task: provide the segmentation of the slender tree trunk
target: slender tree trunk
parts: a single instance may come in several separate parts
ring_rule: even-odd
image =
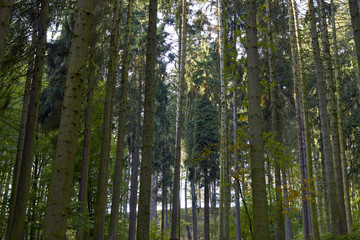
[[[36,42],[36,31],[33,31],[32,40],[28,57],[28,61],[27,72],[26,80],[24,88],[24,93],[22,111],[17,146],[17,150],[14,168],[13,171],[13,175],[11,193],[9,205],[10,213],[9,211],[7,222],[7,229],[11,229],[13,221],[14,215],[16,197],[18,186],[19,181],[22,158],[24,149],[24,144],[26,128],[28,111],[29,107],[30,95],[32,82],[34,67],[34,61]],[[11,236],[7,236],[8,239]]]
[[[195,172],[191,180],[191,187],[192,205],[192,215],[193,239],[196,240],[197,240],[197,220],[196,209],[196,205],[197,197],[195,191]],[[195,171],[195,169],[193,170]]]
[[[307,195],[309,196],[308,200],[309,213],[308,215],[311,220],[309,220],[309,231],[314,239],[319,239],[319,231],[317,218],[315,197],[314,190],[313,171],[313,166],[311,150],[310,135],[310,130],[308,116],[307,91],[306,93],[306,81],[303,75],[303,68],[302,49],[302,45],[300,40],[299,25],[297,9],[296,2],[292,0],[292,14],[293,16],[296,46],[295,50],[296,52],[295,56],[296,66],[298,70],[299,82],[299,86],[301,101],[301,114],[303,118],[304,130],[304,135],[306,158],[306,165],[307,173],[306,171],[308,182]]]
[[[230,195],[229,172],[226,147],[227,147],[226,142],[227,136],[226,132],[227,128],[226,121],[226,110],[225,89],[224,62],[225,64],[224,57],[225,48],[224,25],[225,17],[223,16],[225,13],[224,0],[219,0],[218,3],[219,44],[220,66],[220,78],[221,100],[221,123],[220,146],[220,192],[219,215],[219,232],[218,236],[219,240],[229,239],[229,226],[230,204]]]
[[[264,147],[262,136],[261,96],[261,86],[259,81],[258,68],[258,52],[257,45],[256,0],[246,0],[246,7],[247,41],[247,56],[248,78],[249,119],[250,147],[251,172],[252,184],[253,209],[254,233],[254,240],[266,240],[270,239],[268,219],[268,213],[265,178],[264,157]]]
[[[116,240],[118,233],[119,206],[120,200],[120,195],[122,182],[123,160],[125,140],[126,114],[127,110],[128,96],[129,69],[130,59],[130,46],[132,26],[133,5],[134,1],[130,0],[128,4],[128,12],[126,30],[126,41],[124,51],[123,60],[123,64],[121,77],[120,108],[119,117],[117,147],[115,169],[114,173],[113,190],[112,202],[111,211],[110,221],[109,238]],[[116,31],[115,43],[119,44],[119,25]],[[122,0],[117,14],[121,15],[122,7]],[[114,54],[118,55],[118,47],[114,53]],[[119,23],[119,20],[116,21]]]
[[[330,203],[332,228],[333,233],[339,234],[342,233],[341,224],[340,211],[338,199],[336,190],[336,186],[334,182],[335,177],[331,145],[329,129],[327,108],[327,104],[325,84],[323,77],[324,68],[321,63],[320,55],[320,51],[318,39],[318,34],[316,28],[316,24],[315,11],[314,7],[313,0],[308,0],[310,15],[312,45],[315,64],[315,68],[317,79],[317,90],[318,94],[319,102],[321,125],[321,129],[324,152],[325,164],[327,187],[327,192]]]
[[[344,197],[345,204],[346,218],[347,228],[348,232],[352,232],[352,222],[350,201],[349,194],[349,187],[347,173],[347,168],[345,151],[345,147],[343,127],[343,115],[342,111],[343,111],[341,102],[342,102],[341,94],[340,79],[341,74],[340,67],[338,52],[337,31],[335,24],[335,15],[336,11],[334,2],[331,0],[331,17],[332,27],[333,37],[332,35],[334,45],[333,49],[334,67],[335,90],[336,104],[337,119],[339,137],[341,165],[343,181]]]
[[[13,0],[1,0],[0,3],[0,69],[1,69],[3,57],[4,57],[6,44],[6,37],[8,32],[11,16],[11,9],[13,4]]]
[[[235,207],[236,227],[236,240],[241,240],[241,217],[240,212],[241,214],[240,207],[240,184],[235,183],[235,189],[234,187],[235,193]],[[233,89],[233,140],[234,146],[238,145],[237,144],[237,125],[238,121],[237,112],[237,87],[236,80],[234,80]],[[240,175],[239,168],[239,162],[238,164],[239,159],[238,154],[238,150],[235,148],[234,151],[235,172],[235,174],[236,178]],[[215,187],[214,190],[215,192]]]
[[[136,118],[135,141],[135,147],[134,154],[132,159],[131,172],[131,184],[130,201],[129,224],[129,229],[128,240],[135,240],[136,226],[136,215],[137,195],[138,183],[139,161],[140,136],[141,118],[142,93],[142,81],[141,74],[138,78],[138,102]]]
[[[356,55],[358,66],[358,71],[360,71],[360,19],[359,4],[357,0],[348,0],[351,18],[351,23],[353,31],[353,39],[354,37]]]
[[[113,28],[111,33],[110,48],[110,53],[108,65],[108,71],[106,79],[106,89],[104,107],[102,132],[101,143],[100,159],[97,188],[94,224],[94,234],[93,239],[100,240],[105,238],[105,213],[107,198],[107,190],[109,174],[111,139],[113,115],[114,95],[115,81],[117,73],[117,69],[119,65],[118,58],[120,31],[122,4],[122,0],[117,0],[114,5],[113,24]],[[109,239],[117,239],[112,236],[110,231]],[[119,170],[122,174],[122,169],[115,169],[115,172]],[[120,157],[120,161],[122,161],[122,154]]]
[[[290,205],[288,193],[288,188],[286,176],[287,166],[285,166],[282,172],[282,180],[283,188],[284,200],[284,206],[285,224],[285,228],[286,240],[292,240],[292,232],[290,214]]]
[[[343,178],[341,164],[340,147],[338,125],[338,119],[336,106],[337,106],[335,91],[334,79],[332,67],[331,58],[329,39],[327,25],[327,21],[325,13],[325,6],[324,0],[319,0],[320,28],[322,38],[324,59],[325,77],[327,85],[328,105],[329,112],[330,118],[330,124],[332,144],[333,155],[335,170],[336,183],[340,214],[340,219],[346,219],[345,203],[344,198]],[[341,225],[341,233],[343,234],[347,233],[347,226],[346,221],[340,221]]]
[[[86,72],[86,64],[88,60],[88,52],[90,33],[93,4],[92,0],[79,0],[78,4],[79,8],[77,13],[74,30],[74,35],[72,40],[68,62],[68,67],[62,112],[60,121],[59,132],[52,176],[48,195],[47,206],[45,216],[45,222],[43,235],[43,239],[65,239],[68,212],[70,203],[75,157],[77,144],[81,105],[83,90],[83,83]]]
[[[277,84],[274,78],[274,61],[273,57],[272,46],[274,45],[272,33],[272,20],[274,16],[272,16],[273,10],[272,1],[268,0],[268,5],[267,9],[268,19],[267,25],[268,31],[268,39],[269,43],[268,50],[268,57],[269,71],[270,87],[271,109],[271,122],[272,130],[274,133],[274,140],[280,143],[281,135],[280,137],[279,122],[279,115],[277,105]],[[281,159],[275,159],[275,191],[276,195],[275,206],[276,235],[277,240],[284,240],[285,238],[284,220],[283,213],[283,204],[281,184],[281,175],[280,171]]]
[[[145,91],[144,114],[143,126],[142,157],[141,165],[140,188],[140,194],[137,230],[137,240],[149,240],[150,200],[151,181],[152,163],[153,133],[154,125],[154,112],[155,78],[156,50],[157,41],[156,36],[157,8],[158,3],[157,0],[150,0],[149,9],[149,16],[148,29],[147,44],[145,76]]]
[[[46,39],[46,35],[49,19],[49,0],[41,0],[41,8],[37,26],[36,51],[34,66],[34,70],[32,78],[30,97],[28,108],[28,112],[23,146],[23,154],[21,160],[21,164],[17,187],[17,192],[14,197],[15,204],[14,207],[13,216],[9,217],[12,221],[7,231],[7,239],[19,239],[23,238],[24,230],[25,226],[26,210],[29,194],[31,178],[31,172],[33,160],[36,137],[36,132],[38,120],[38,115],[40,99],[43,71],[45,63]],[[18,179],[14,179],[16,183]]]
[[[153,172],[152,174],[151,191],[150,208],[150,222],[156,221],[155,222],[156,225],[157,221],[157,196],[158,186],[157,172]]]
[[[172,222],[171,225],[171,239],[176,240],[178,231],[181,231],[178,228],[179,215],[178,214],[180,206],[179,202],[180,200],[179,196],[180,188],[180,176],[181,154],[181,136],[183,113],[183,102],[185,82],[186,43],[186,35],[187,13],[187,4],[186,0],[181,0],[182,11],[181,20],[179,48],[180,50],[180,62],[179,85],[179,89],[177,99],[177,108],[176,131],[176,136],[175,159],[174,177],[173,194]]]
[[[84,122],[84,137],[83,141],[82,162],[81,178],[80,182],[79,197],[79,201],[80,205],[78,210],[81,217],[87,219],[87,212],[88,198],[87,200],[88,191],[90,156],[91,130],[92,126],[91,121],[92,113],[92,109],[94,90],[97,81],[95,71],[95,64],[89,64],[87,75],[87,82],[86,101]],[[89,58],[91,63],[94,59],[95,55],[95,48],[97,41],[96,27],[98,23],[98,19],[100,11],[102,4],[99,4],[99,0],[94,1],[94,15],[91,26],[90,35],[93,36],[90,40],[89,45]],[[86,223],[77,230],[76,237],[77,240],[86,240],[90,238],[90,232]]]
[[[208,240],[210,239],[210,235],[209,233],[210,227],[209,222],[210,218],[209,209],[210,209],[209,204],[210,197],[209,190],[209,182],[207,179],[209,178],[207,169],[205,169],[204,176],[205,176],[204,191],[204,240]]]

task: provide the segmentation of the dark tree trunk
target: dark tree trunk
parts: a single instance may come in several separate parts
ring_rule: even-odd
[[[149,9],[149,18],[148,27],[147,46],[145,76],[145,91],[144,114],[143,126],[142,157],[141,165],[140,188],[140,194],[137,230],[137,240],[145,240],[149,239],[150,202],[151,179],[152,165],[153,134],[154,124],[155,77],[156,49],[157,41],[156,36],[157,8],[158,4],[157,0],[150,0]]]
[[[38,120],[38,115],[40,99],[43,71],[45,62],[46,40],[46,36],[49,19],[49,0],[42,0],[40,13],[37,26],[36,51],[30,96],[24,141],[24,146],[18,182],[15,202],[13,214],[11,218],[12,222],[7,231],[7,239],[19,239],[23,238],[24,230],[25,226],[26,210],[29,194],[31,178],[31,172],[36,138],[36,132]]]

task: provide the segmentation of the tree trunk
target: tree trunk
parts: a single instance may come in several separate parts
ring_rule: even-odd
[[[179,61],[180,65],[179,81],[178,86],[179,89],[177,99],[177,108],[176,131],[176,136],[175,159],[174,177],[173,194],[172,222],[171,225],[171,239],[177,239],[177,234],[180,229],[178,229],[179,219],[180,219],[178,214],[180,206],[179,202],[180,200],[179,196],[180,190],[180,176],[181,154],[181,136],[183,113],[183,102],[185,82],[186,43],[186,35],[187,13],[187,4],[186,0],[182,0],[181,3],[182,7],[181,24],[179,36],[180,36],[179,46],[180,52],[180,57]]]
[[[294,23],[295,32],[296,48],[296,55],[297,59],[295,59],[298,70],[299,76],[299,87],[302,106],[301,109],[303,118],[304,128],[304,135],[306,158],[307,177],[309,184],[307,195],[309,196],[308,203],[310,212],[309,217],[311,217],[310,226],[310,232],[314,239],[319,239],[319,229],[318,225],[316,207],[313,176],[313,166],[310,134],[310,130],[308,116],[308,106],[307,99],[306,82],[305,78],[303,74],[303,65],[304,65],[302,57],[302,44],[300,40],[299,25],[296,3],[294,0],[292,0],[292,8]]]
[[[359,5],[357,0],[348,0],[349,4],[350,13],[351,17],[351,23],[353,31],[353,36],[355,44],[356,55],[358,66],[358,71],[360,71],[360,18]]]
[[[319,0],[318,7],[319,5],[320,25],[320,30],[322,38],[324,59],[325,76],[328,92],[327,90],[328,100],[328,107],[330,118],[330,124],[332,144],[333,155],[335,170],[336,183],[340,214],[340,219],[346,219],[345,203],[344,198],[344,192],[342,171],[341,164],[340,147],[338,125],[338,119],[336,106],[337,106],[335,91],[334,79],[332,67],[331,58],[329,39],[327,25],[327,21],[325,13],[325,6],[324,0]],[[347,226],[346,221],[340,221],[341,225],[341,233],[343,234],[347,233]]]
[[[288,188],[286,176],[287,167],[286,164],[282,172],[283,193],[284,195],[284,206],[285,224],[285,228],[286,240],[292,240],[292,232],[290,214],[290,204],[288,194]]]
[[[196,207],[196,203],[197,199],[195,191],[195,174],[194,172],[193,179],[191,179],[191,189],[192,207],[192,219],[193,235],[193,239],[196,240],[197,240],[197,224]],[[195,172],[195,169],[194,170]]]
[[[152,174],[151,185],[151,191],[150,208],[150,222],[156,221],[154,222],[157,223],[157,198],[158,186],[157,172],[153,172]]]
[[[352,232],[352,222],[350,201],[349,194],[349,188],[347,172],[347,167],[345,151],[344,133],[343,126],[343,114],[340,82],[340,78],[341,74],[340,67],[338,52],[337,31],[335,24],[335,15],[336,11],[335,9],[335,5],[332,0],[331,1],[331,19],[332,25],[333,39],[334,65],[335,73],[334,71],[335,85],[336,107],[337,116],[338,122],[337,120],[339,137],[340,149],[341,165],[343,181],[344,197],[345,204],[346,218],[347,228],[348,232]]]
[[[17,192],[14,197],[15,205],[14,204],[13,216],[9,217],[12,221],[7,231],[7,239],[19,239],[23,238],[25,225],[26,211],[29,194],[31,178],[31,172],[33,160],[36,137],[36,132],[38,120],[38,116],[40,99],[43,71],[45,63],[46,39],[46,35],[49,19],[49,0],[42,0],[40,13],[37,25],[36,52],[34,66],[34,72],[33,72],[28,110],[25,132],[23,147],[23,154],[21,160],[21,165],[19,174],[18,185],[14,187],[17,188]],[[15,183],[17,180],[15,175],[15,177]]]
[[[229,226],[230,204],[230,197],[229,168],[227,158],[226,142],[227,136],[226,132],[227,128],[226,121],[226,111],[225,88],[225,78],[224,74],[225,66],[224,68],[225,36],[224,38],[225,16],[224,18],[225,11],[224,0],[218,0],[218,11],[219,33],[219,44],[220,66],[220,78],[221,100],[221,124],[220,147],[220,191],[219,214],[219,232],[218,236],[219,240],[229,239]]]
[[[91,130],[92,126],[91,121],[92,113],[92,109],[94,90],[97,81],[95,72],[95,68],[94,64],[89,64],[88,72],[86,77],[87,79],[87,84],[86,101],[84,122],[84,137],[83,141],[82,162],[81,178],[80,182],[79,197],[79,214],[83,219],[87,219],[86,215],[87,211],[88,199],[87,200],[88,191],[90,156]],[[101,4],[98,4],[98,0],[94,4],[94,15],[91,26],[90,35],[93,36],[90,40],[89,47],[89,58],[91,63],[94,59],[95,51],[95,47],[97,39],[96,28],[98,22],[99,12]],[[76,235],[76,240],[86,240],[90,238],[90,233],[88,228],[85,223],[77,230]]]
[[[274,62],[272,48],[274,45],[272,33],[272,18],[277,16],[272,16],[273,12],[272,0],[269,0],[267,9],[268,19],[267,23],[268,33],[268,55],[269,72],[270,88],[271,110],[271,122],[272,130],[274,133],[274,140],[280,143],[281,139],[279,127],[279,116],[277,104],[277,84],[274,78]],[[284,218],[283,215],[283,204],[281,184],[281,175],[280,171],[281,159],[277,158],[274,159],[275,165],[275,191],[276,195],[275,208],[276,234],[276,238],[279,240],[285,240]]]
[[[236,240],[241,240],[241,217],[240,212],[241,214],[240,207],[240,184],[235,184],[235,189],[234,187],[235,193],[235,207],[236,227]],[[233,89],[233,140],[234,146],[236,146],[237,142],[237,126],[238,122],[237,111],[237,87],[236,80],[234,80]],[[238,151],[235,147],[234,152],[235,171],[235,175],[237,178],[240,174],[238,160],[239,162]],[[214,190],[215,192],[215,187]]]
[[[118,63],[118,58],[121,18],[122,4],[122,0],[117,0],[114,5],[113,24],[113,28],[111,33],[110,48],[108,67],[108,72],[106,78],[106,89],[104,107],[101,143],[100,159],[97,188],[94,224],[94,239],[100,240],[105,238],[105,213],[107,198],[107,190],[109,174],[111,139],[113,115],[114,95],[115,81],[117,73]],[[120,161],[122,161],[122,154],[120,157]],[[116,171],[121,171],[123,170],[116,169]]]
[[[306,157],[309,152],[306,145],[306,134],[304,131],[304,108],[302,100],[305,99],[301,96],[304,94],[301,90],[302,82],[302,78],[300,54],[300,48],[298,39],[297,18],[297,10],[295,1],[289,1],[288,7],[291,17],[289,21],[290,35],[291,51],[293,79],[294,83],[295,103],[296,110],[297,130],[299,153],[300,166],[302,182],[301,192],[302,192],[303,215],[304,223],[304,239],[309,239],[310,237],[311,222],[309,221],[310,217],[309,204],[308,197],[308,180],[306,168],[307,161]]]
[[[117,240],[118,232],[119,206],[120,200],[120,193],[122,182],[123,160],[125,140],[126,117],[128,98],[128,91],[130,55],[130,43],[131,39],[133,7],[134,0],[130,0],[128,4],[128,12],[126,30],[126,41],[124,50],[123,61],[121,85],[119,117],[117,147],[115,169],[114,173],[113,190],[111,213],[110,220],[109,239]],[[120,26],[117,26],[116,32],[115,43],[119,45],[119,40],[120,36],[119,31]],[[122,0],[117,14],[121,15],[122,7]],[[114,54],[118,55],[118,47],[114,53]],[[117,20],[119,24],[119,20]]]
[[[143,126],[142,157],[141,165],[140,188],[140,194],[137,230],[137,240],[149,240],[150,200],[151,181],[152,163],[153,133],[154,125],[154,112],[155,78],[156,50],[157,41],[156,37],[157,7],[158,3],[157,0],[150,0],[149,9],[149,16],[148,29],[147,44],[145,76],[145,91],[144,114]]]
[[[247,56],[248,78],[249,119],[250,156],[251,164],[252,193],[253,201],[254,240],[266,240],[270,239],[268,219],[268,212],[265,180],[264,157],[264,146],[262,137],[261,94],[261,87],[258,72],[258,52],[257,45],[256,0],[246,0],[246,21],[247,27],[246,31],[247,39]]]
[[[308,3],[310,12],[311,34],[311,38],[312,45],[315,64],[315,68],[317,79],[317,89],[319,101],[320,114],[321,126],[321,131],[324,151],[325,165],[326,174],[327,188],[328,199],[330,202],[332,229],[333,233],[338,234],[342,233],[341,225],[340,212],[336,188],[334,181],[335,177],[331,144],[330,137],[328,120],[327,105],[325,83],[323,77],[324,68],[321,63],[320,55],[320,51],[318,39],[318,34],[316,28],[316,24],[315,11],[314,7],[313,0],[308,0]]]
[[[13,171],[13,175],[11,187],[11,193],[9,205],[9,212],[7,222],[7,229],[11,229],[13,221],[16,197],[18,186],[19,181],[19,177],[24,148],[24,144],[28,112],[29,108],[30,95],[33,75],[34,67],[34,61],[36,42],[36,31],[33,31],[32,40],[28,57],[28,62],[26,80],[24,88],[24,93],[20,126],[17,145],[17,149],[15,163]],[[7,240],[8,238],[11,236],[7,236]]]
[[[136,226],[136,213],[137,197],[138,183],[139,161],[140,136],[141,118],[142,93],[142,83],[141,74],[138,77],[138,102],[136,118],[135,141],[135,145],[134,154],[132,158],[131,171],[131,184],[130,201],[129,224],[129,229],[128,240],[135,240]]]
[[[93,4],[92,0],[80,0],[78,3],[79,8],[77,13],[74,30],[74,35],[72,40],[68,62],[68,67],[62,112],[60,121],[59,132],[52,176],[48,195],[47,206],[45,216],[45,222],[43,235],[43,239],[65,239],[67,223],[67,219],[70,202],[75,158],[77,144],[81,105],[83,90],[83,83],[86,72],[86,66],[88,59],[88,52],[90,33]]]
[[[1,0],[0,3],[0,69],[1,69],[3,57],[4,57],[6,44],[6,37],[8,32],[9,24],[10,26],[11,13],[11,9],[13,4],[13,0]]]
[[[210,210],[209,203],[210,198],[209,189],[209,182],[207,179],[209,178],[207,169],[205,169],[204,176],[205,177],[204,182],[204,240],[209,240],[210,238],[209,229],[210,231],[209,219],[210,221],[209,208]]]

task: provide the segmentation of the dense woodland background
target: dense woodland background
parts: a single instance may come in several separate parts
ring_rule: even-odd
[[[256,239],[360,239],[360,95],[360,23],[359,4],[357,0],[301,0],[265,1],[245,0],[192,1],[182,0],[76,0],[0,0],[0,239],[139,239]]]

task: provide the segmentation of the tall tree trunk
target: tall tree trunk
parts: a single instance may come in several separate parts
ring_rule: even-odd
[[[155,78],[156,50],[157,41],[156,36],[157,8],[158,4],[157,0],[150,0],[149,9],[148,33],[147,40],[146,64],[145,73],[145,91],[144,114],[143,126],[142,157],[141,165],[140,188],[140,194],[137,230],[137,240],[149,240],[150,200],[151,181],[152,163],[153,133],[154,125],[154,112]]]
[[[264,157],[264,145],[262,137],[261,94],[261,87],[258,72],[258,52],[257,45],[256,0],[246,0],[246,7],[247,41],[247,56],[248,78],[249,119],[250,147],[251,172],[252,186],[253,209],[254,233],[254,240],[266,240],[270,239],[268,219],[268,213],[265,178]]]
[[[328,120],[327,105],[326,93],[325,84],[323,77],[324,68],[323,68],[320,57],[320,51],[316,26],[315,10],[314,7],[313,0],[308,0],[308,4],[310,12],[311,34],[311,41],[312,45],[315,64],[315,70],[317,78],[317,89],[319,101],[320,114],[321,126],[321,130],[324,152],[326,174],[327,188],[327,192],[330,203],[332,228],[333,233],[339,234],[342,233],[341,224],[340,211],[338,199],[336,190],[336,186],[334,182],[335,177],[330,137]]]
[[[134,0],[130,0],[128,4],[128,10],[126,30],[126,39],[123,58],[123,64],[121,77],[122,77],[121,81],[120,102],[118,132],[117,147],[115,168],[114,172],[113,191],[111,211],[109,235],[109,239],[117,240],[118,230],[119,209],[120,197],[120,193],[122,182],[123,160],[125,140],[126,114],[127,110],[128,96],[129,68],[130,62],[130,43],[131,39],[133,7]],[[119,45],[119,28],[116,31],[115,43]],[[119,7],[118,13],[120,16],[122,9],[122,1]],[[118,47],[114,53],[114,54],[118,55]]]
[[[132,158],[131,171],[131,181],[130,203],[129,208],[130,206],[129,215],[129,229],[128,240],[135,240],[136,226],[136,213],[137,197],[138,183],[139,161],[140,136],[141,118],[142,93],[142,78],[139,73],[138,80],[138,101],[136,117],[135,141],[134,154]]]
[[[317,218],[316,206],[314,190],[313,171],[313,166],[310,134],[310,130],[308,116],[307,92],[306,89],[306,81],[303,75],[303,65],[304,65],[302,57],[302,44],[300,40],[299,25],[296,1],[292,0],[292,14],[293,16],[296,46],[295,53],[296,58],[295,60],[298,71],[299,81],[299,86],[301,101],[301,114],[303,118],[304,130],[304,135],[306,158],[306,164],[307,172],[306,172],[309,185],[307,192],[308,197],[308,206],[310,211],[309,218],[312,218],[309,222],[309,227],[310,233],[314,239],[319,239],[319,230]]]
[[[301,181],[302,179],[301,187],[303,211],[304,227],[304,239],[310,239],[310,230],[309,213],[308,208],[310,207],[308,204],[308,196],[307,192],[308,186],[308,182],[306,168],[306,152],[304,126],[301,97],[301,92],[299,91],[301,84],[300,59],[299,54],[297,30],[297,17],[296,6],[294,1],[289,2],[289,9],[291,17],[289,21],[290,34],[292,62],[292,68],[294,85],[295,101],[296,112],[298,144],[301,175]]]
[[[80,118],[81,103],[82,99],[84,77],[86,74],[86,66],[88,59],[88,52],[93,4],[92,0],[79,0],[78,5],[78,10],[75,23],[74,32],[75,33],[72,40],[68,62],[68,67],[64,97],[59,129],[56,151],[52,176],[48,195],[47,206],[45,216],[45,222],[43,235],[43,239],[65,239],[68,212],[70,203],[74,166],[76,151]]]
[[[13,0],[1,0],[0,3],[0,69],[1,69],[3,57],[4,57],[6,44],[6,38],[10,22],[11,16],[11,9],[13,4]]]
[[[340,147],[338,125],[338,119],[336,106],[337,106],[336,98],[335,94],[336,90],[335,89],[333,72],[332,68],[330,48],[326,16],[325,11],[325,6],[324,0],[320,0],[318,1],[320,20],[320,30],[322,38],[324,59],[325,77],[327,85],[328,105],[329,112],[330,118],[330,124],[332,144],[333,155],[335,170],[336,183],[340,214],[340,219],[346,219],[345,203],[344,198],[343,178],[341,164]],[[341,233],[347,233],[347,226],[346,221],[340,221],[341,225]]]
[[[9,205],[10,213],[9,211],[7,222],[7,229],[11,229],[13,221],[14,215],[16,196],[18,187],[20,171],[24,148],[24,144],[28,112],[29,108],[30,95],[33,75],[34,67],[34,61],[36,42],[36,31],[33,31],[32,40],[28,57],[28,62],[26,80],[24,88],[24,93],[22,109],[18,139],[17,145],[17,149],[15,163],[13,173],[11,193]],[[7,236],[8,239],[11,236]]]
[[[79,191],[79,214],[81,217],[86,219],[88,200],[88,191],[90,156],[91,130],[92,126],[91,121],[92,113],[92,109],[94,90],[97,81],[95,71],[95,64],[89,64],[86,78],[87,78],[86,104],[85,108],[83,148],[82,155],[82,164],[81,177]],[[91,63],[95,57],[95,48],[97,41],[96,27],[98,22],[100,11],[102,4],[99,4],[99,0],[94,1],[94,16],[92,19],[90,35],[93,36],[90,40],[89,45],[89,58]],[[76,240],[85,240],[90,238],[90,232],[85,223],[77,230],[76,235]]]
[[[224,25],[225,17],[224,18],[225,11],[224,0],[219,0],[218,3],[219,44],[220,66],[220,79],[221,101],[221,123],[220,146],[220,191],[219,214],[219,232],[218,236],[219,240],[229,239],[229,226],[230,204],[230,194],[229,171],[227,158],[226,143],[227,136],[226,132],[227,128],[226,121],[226,111],[225,88],[225,78],[224,73],[225,69],[224,65],[225,61],[224,56],[225,48]]]
[[[236,240],[241,240],[241,219],[240,212],[241,214],[240,203],[240,184],[235,183],[235,207],[236,227]],[[237,85],[236,80],[234,80],[233,85],[233,140],[234,146],[236,146],[237,142],[237,126],[238,122],[237,111]],[[239,168],[239,162],[238,151],[235,147],[234,151],[235,172],[235,176],[237,177],[240,175]],[[215,187],[214,190],[215,192]]]
[[[49,0],[42,0],[40,13],[37,25],[36,52],[31,87],[26,125],[21,162],[18,185],[14,187],[18,189],[14,199],[15,203],[14,207],[13,216],[9,217],[12,221],[6,235],[8,239],[19,239],[23,238],[24,230],[25,226],[26,210],[29,194],[31,178],[31,172],[33,160],[36,137],[36,132],[38,120],[38,116],[40,99],[43,71],[45,63],[46,39],[47,28],[49,21]]]
[[[180,51],[180,61],[179,59],[180,66],[180,70],[178,84],[177,108],[176,131],[175,163],[174,174],[173,197],[172,219],[171,228],[171,239],[177,239],[177,234],[180,229],[178,229],[179,218],[180,219],[178,214],[180,206],[179,202],[180,200],[179,196],[180,190],[180,176],[181,154],[181,139],[183,112],[183,102],[185,82],[186,43],[186,35],[187,13],[187,4],[186,0],[181,1],[182,12],[181,16],[180,39],[179,47]]]
[[[281,139],[279,125],[279,115],[277,105],[277,84],[274,78],[274,61],[273,57],[272,46],[274,45],[272,33],[272,18],[277,16],[273,16],[273,4],[271,0],[268,0],[268,5],[267,9],[268,19],[267,23],[268,33],[268,55],[269,73],[270,87],[271,109],[271,122],[272,130],[274,133],[274,140],[280,143]],[[275,191],[276,195],[275,206],[276,235],[277,240],[284,240],[285,238],[284,220],[283,213],[283,204],[281,184],[281,175],[280,171],[281,159],[278,158],[274,159],[275,165]]]
[[[359,4],[357,0],[348,0],[351,18],[351,23],[353,31],[353,39],[354,37],[356,55],[358,66],[358,71],[360,71],[360,19]]]
[[[347,228],[348,232],[352,232],[352,222],[350,201],[349,194],[349,188],[347,172],[347,167],[345,151],[345,145],[344,138],[342,104],[341,95],[340,78],[341,74],[340,67],[338,52],[337,31],[335,24],[335,13],[336,15],[335,5],[332,0],[331,1],[331,18],[333,37],[332,35],[333,41],[333,48],[334,56],[333,54],[334,62],[334,68],[335,90],[336,104],[337,120],[339,137],[341,165],[343,181],[344,196],[346,217]]]
[[[104,107],[101,143],[100,159],[97,188],[94,224],[94,239],[100,240],[105,238],[105,213],[107,198],[107,190],[109,174],[111,139],[113,115],[114,95],[115,81],[117,73],[117,69],[119,65],[118,61],[119,55],[118,53],[119,49],[120,28],[122,5],[122,0],[117,0],[114,5],[113,23],[113,27],[111,34],[110,49],[106,87]],[[120,161],[122,161],[122,154],[120,157]],[[115,169],[122,172],[122,169]]]

